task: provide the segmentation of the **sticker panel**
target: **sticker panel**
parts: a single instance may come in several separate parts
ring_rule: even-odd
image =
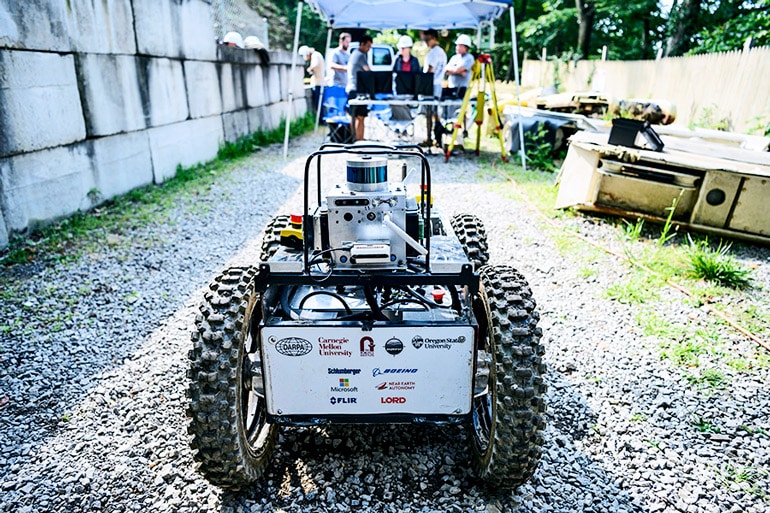
[[[268,412],[275,415],[313,415],[402,413],[415,414],[465,414],[470,411],[473,364],[473,329],[469,326],[454,327],[410,327],[376,328],[369,332],[358,328],[290,327],[266,327],[261,332],[265,369],[265,386]]]

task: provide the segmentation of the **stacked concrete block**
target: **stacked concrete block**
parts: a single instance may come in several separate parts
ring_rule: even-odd
[[[85,1],[72,0],[66,2],[67,20],[67,25],[70,38],[72,51],[82,53],[136,54],[133,12],[131,0],[117,0]],[[49,0],[49,4],[65,4],[65,2],[53,2]]]
[[[182,61],[160,58],[152,58],[140,57],[138,61],[139,65],[140,91],[142,95],[144,116],[148,126],[158,126],[173,123],[187,119],[189,114]]]
[[[12,0],[0,2],[0,47],[61,52],[71,51],[70,38],[67,28],[67,11],[65,2],[54,2],[47,0]]]
[[[205,117],[222,113],[222,97],[219,91],[219,79],[216,65],[210,62],[194,61],[184,61],[184,73],[190,117],[194,118]]]
[[[83,107],[89,136],[102,136],[143,129],[147,127],[143,107],[143,101],[137,68],[137,61],[134,56],[122,55],[79,54],[77,59],[78,77],[81,86]]]
[[[36,226],[79,210],[91,207],[88,192],[96,189],[87,142],[18,155],[11,158],[0,160],[0,178],[2,179],[3,205],[6,227],[10,231],[23,231],[32,226]]]
[[[154,182],[160,183],[174,176],[178,165],[189,166],[210,160],[216,156],[220,144],[224,139],[221,116],[214,116],[148,129],[154,176]]]
[[[232,142],[245,135],[253,131],[258,130],[261,125],[255,130],[250,130],[249,115],[250,111],[242,110],[226,113],[222,113],[223,136],[225,141]]]
[[[243,73],[248,107],[257,107],[262,106],[268,103],[265,90],[265,83],[263,71],[260,66],[251,66],[247,67],[243,67],[244,73]]]
[[[246,107],[246,98],[243,80],[240,65],[228,63],[223,63],[218,65],[219,84],[223,112],[229,112]]]
[[[9,238],[7,229],[5,223],[4,217],[1,208],[0,210],[0,248],[3,248],[7,246],[9,242]]]
[[[108,199],[128,192],[133,189],[153,183],[153,171],[148,132],[144,130],[135,132],[90,140],[92,157],[95,187],[103,199]]]
[[[0,47],[63,52],[74,52],[133,54],[136,50],[133,26],[133,12],[130,0],[72,1],[36,0],[10,0],[0,3]]]
[[[202,60],[215,60],[216,54],[215,37],[210,15],[210,4],[201,0],[178,0],[174,2],[153,0],[133,0],[136,36],[138,46],[137,50],[141,54],[164,57],[173,57]]]
[[[0,50],[0,137],[0,156],[31,151],[69,143],[83,139],[86,134],[76,76],[73,56],[37,52]]]
[[[290,52],[272,52],[270,66],[254,51],[215,45],[210,0],[8,0],[0,2],[0,249],[6,246],[10,235],[93,206],[100,199],[108,199],[147,184],[166,180],[175,175],[178,165],[189,166],[215,158],[219,145],[256,131],[274,129],[287,114],[289,89],[293,90],[292,120],[306,111],[302,85],[303,67],[298,58],[294,78],[289,78]]]

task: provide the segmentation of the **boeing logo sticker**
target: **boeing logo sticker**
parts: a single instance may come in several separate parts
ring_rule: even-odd
[[[383,369],[379,368],[374,368],[372,371],[372,376],[375,377],[386,374],[414,374],[418,372],[418,368],[387,368]]]

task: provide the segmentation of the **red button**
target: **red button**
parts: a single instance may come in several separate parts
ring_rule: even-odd
[[[303,220],[302,215],[292,214],[291,214],[290,218],[290,222],[293,224],[301,224]]]
[[[435,289],[432,291],[432,295],[436,303],[442,303],[445,293],[443,290],[439,289]]]

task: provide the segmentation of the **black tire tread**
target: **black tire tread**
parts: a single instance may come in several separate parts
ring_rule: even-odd
[[[265,227],[262,240],[260,256],[260,261],[265,262],[277,251],[280,245],[280,231],[290,226],[290,215],[281,214],[274,217],[271,220]]]
[[[232,267],[216,276],[206,291],[195,320],[195,329],[192,333],[193,348],[188,354],[190,362],[188,373],[189,387],[187,393],[189,401],[186,413],[189,418],[188,432],[192,435],[191,444],[199,470],[210,482],[223,488],[238,490],[253,483],[259,479],[270,460],[277,436],[277,427],[273,426],[264,446],[255,455],[249,450],[241,429],[238,396],[240,392],[239,355],[243,340],[247,309],[252,299],[256,300],[253,282],[256,271],[255,267]]]
[[[542,331],[537,325],[539,314],[535,309],[536,303],[525,278],[510,266],[484,266],[479,270],[482,286],[481,298],[487,302],[489,310],[490,329],[493,339],[495,390],[492,435],[488,449],[483,455],[474,449],[474,466],[478,476],[489,484],[502,488],[514,488],[523,484],[534,474],[541,458],[546,407],[543,397],[547,389],[544,379],[547,367],[543,362],[544,347],[541,343]]]
[[[482,266],[488,264],[489,258],[486,229],[483,222],[476,215],[465,213],[455,215],[451,218],[450,223],[461,244],[464,249],[467,256],[474,265],[474,269],[478,269]]]

